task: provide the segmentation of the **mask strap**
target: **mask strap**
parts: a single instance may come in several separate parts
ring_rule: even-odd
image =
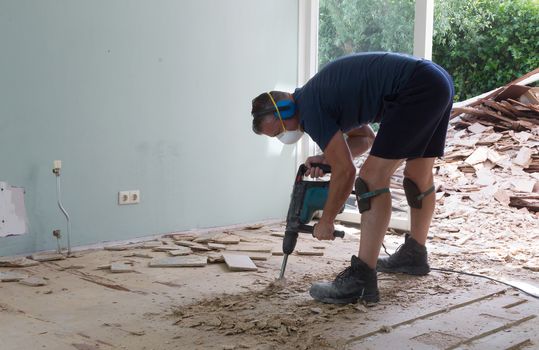
[[[282,118],[278,107],[275,101],[272,96],[268,91],[267,93],[276,110],[280,120],[281,124],[283,128],[283,131],[287,131],[286,127],[285,126]]]

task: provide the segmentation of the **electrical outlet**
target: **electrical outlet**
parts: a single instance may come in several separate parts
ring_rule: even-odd
[[[130,191],[119,191],[118,194],[118,204],[121,205],[130,204]]]
[[[140,203],[140,191],[138,190],[132,190],[134,191],[130,191],[130,197],[129,195],[130,203],[132,204],[136,204]]]
[[[140,191],[138,190],[132,190],[130,191],[119,191],[118,194],[118,205],[136,204],[140,203]]]

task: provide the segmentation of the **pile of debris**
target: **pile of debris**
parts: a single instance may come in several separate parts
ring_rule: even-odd
[[[529,271],[539,271],[539,256],[535,248],[539,235],[539,146],[539,89],[512,83],[493,92],[465,102],[455,104],[448,132],[444,159],[436,162],[435,183],[439,186],[437,190],[437,205],[433,223],[431,239],[448,245],[453,254],[438,252],[439,263],[447,267],[503,276],[520,274],[522,278],[528,278]],[[515,81],[521,83],[526,78],[539,79],[539,69]],[[466,255],[467,259],[462,260],[462,254]]]
[[[451,181],[444,183],[446,191],[469,192],[469,198],[476,203],[494,198],[504,205],[508,205],[518,208],[525,208],[533,212],[539,212],[539,88],[513,84],[497,90],[492,93],[465,106],[461,105],[453,109],[451,125],[448,135],[445,159],[439,174],[446,177]],[[539,76],[539,68],[516,81],[521,81],[524,77]]]

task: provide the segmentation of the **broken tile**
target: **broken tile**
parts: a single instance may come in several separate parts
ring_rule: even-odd
[[[248,256],[242,255],[223,254],[223,257],[228,267],[231,271],[257,271],[258,268],[256,266],[253,262]]]
[[[154,247],[153,246],[152,251],[159,252],[165,252],[175,250],[179,249],[178,248],[177,246],[172,246],[162,245],[164,246],[160,246]]]
[[[226,249],[227,245],[216,243],[208,243],[208,248],[216,250],[221,250]]]
[[[193,252],[190,248],[186,247],[183,247],[179,246],[181,247],[176,247],[176,249],[174,250],[168,251],[168,254],[172,256],[179,256],[188,255],[192,253]]]
[[[515,191],[519,192],[523,192],[530,193],[532,192],[536,181],[534,180],[516,179],[509,181],[513,184]]]
[[[149,267],[201,267],[207,265],[207,257],[205,256],[189,255],[191,256],[183,256],[160,258],[152,259],[149,263]]]
[[[481,146],[476,149],[465,161],[467,164],[474,165],[486,161],[487,159],[489,149],[485,146]]]
[[[230,250],[239,251],[252,252],[264,252],[269,253],[272,251],[272,247],[267,245],[246,244],[240,244],[238,245],[230,246],[225,249]]]
[[[489,186],[495,183],[496,182],[495,178],[490,170],[483,168],[476,172],[477,179],[476,180],[475,184],[482,186]]]
[[[26,267],[38,265],[39,263],[40,262],[36,261],[22,257],[0,257],[0,267]]]
[[[28,275],[14,271],[7,271],[5,272],[0,272],[0,282],[15,282],[28,278]]]
[[[318,249],[311,249],[301,248],[296,251],[298,255],[313,256],[323,256],[324,254],[324,252]]]
[[[191,248],[192,250],[203,251],[210,251],[211,249],[206,246],[203,245],[195,242],[189,241],[176,241],[175,243],[178,245]]]
[[[215,236],[219,234],[218,232],[206,232],[208,233],[204,233],[193,239],[193,242],[200,243],[207,243],[212,241]]]
[[[264,224],[258,223],[259,224],[255,224],[249,225],[244,227],[244,229],[249,230],[256,230],[261,228],[265,226]]]
[[[243,236],[239,236],[240,238],[240,243],[243,242],[252,243],[256,243],[260,241],[260,239],[247,237]],[[239,233],[242,231],[237,232]]]
[[[124,255],[124,257],[130,257],[147,258],[151,258],[155,257],[151,255],[146,253],[140,253],[134,252],[136,253],[127,254],[129,255]]]
[[[129,245],[122,245],[110,246],[106,246],[105,245],[104,250],[111,251],[122,251],[132,249],[134,249],[138,247],[138,245],[131,244]]]
[[[120,273],[133,272],[134,270],[133,266],[126,264],[122,262],[115,262],[110,265],[110,268],[111,272],[116,273]]]
[[[199,235],[192,233],[173,233],[166,236],[169,237],[176,241],[178,240],[183,241],[191,241],[198,237],[199,237]]]
[[[480,134],[491,128],[485,126],[481,124],[476,122],[468,127],[468,130],[473,133],[476,134]]]
[[[224,253],[234,255],[243,255],[247,256],[253,260],[261,260],[265,261],[272,255],[267,252],[261,252],[241,251],[228,250]]]
[[[514,163],[525,168],[529,167],[532,158],[533,152],[530,148],[526,147],[521,147],[516,156],[513,160],[513,164]]]
[[[162,243],[158,241],[148,241],[150,242],[145,242],[141,244],[135,245],[136,248],[146,248],[144,249],[154,248],[162,245]]]
[[[44,279],[40,277],[38,277],[32,276],[34,277],[29,277],[25,279],[20,280],[19,283],[29,286],[43,286],[47,285],[47,281]]]
[[[221,234],[219,235],[214,237],[213,241],[216,243],[225,244],[238,244],[240,241],[240,237],[235,235],[229,234]]]
[[[494,193],[494,197],[497,201],[501,203],[501,204],[508,205],[510,201],[510,197],[509,193],[506,190],[500,189],[498,191]]]
[[[31,259],[37,261],[41,262],[45,261],[49,261],[64,260],[65,258],[66,257],[62,254],[56,253],[43,253],[39,254],[35,254],[31,255]]]
[[[224,261],[224,259],[221,253],[211,253],[209,254],[208,255],[208,263],[223,263]]]

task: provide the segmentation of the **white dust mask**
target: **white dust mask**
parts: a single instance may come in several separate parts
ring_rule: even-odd
[[[276,136],[282,143],[287,144],[293,144],[300,140],[303,135],[303,131],[302,131],[298,130],[294,130],[292,131],[286,130]]]

